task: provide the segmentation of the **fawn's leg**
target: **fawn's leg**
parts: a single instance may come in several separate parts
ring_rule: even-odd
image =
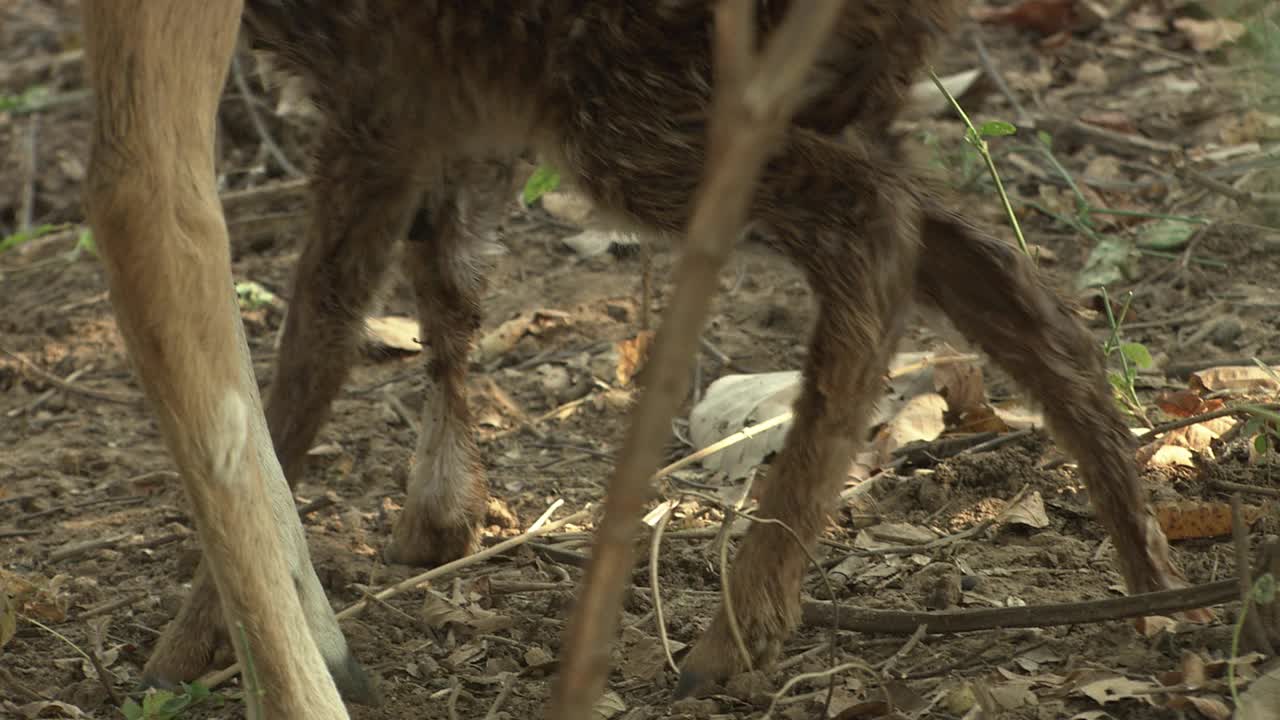
[[[426,383],[421,428],[415,452],[415,461],[408,482],[406,503],[385,555],[389,562],[430,565],[455,559],[476,550],[488,492],[467,404],[466,383],[469,349],[481,319],[480,295],[484,280],[478,263],[469,253],[475,248],[463,223],[455,191],[445,189],[426,198],[409,231],[407,261],[417,301],[422,338],[429,342],[431,355],[426,365]]]
[[[331,130],[322,145],[314,168],[312,218],[304,250],[297,265],[273,381],[268,394],[267,419],[274,445],[291,486],[297,484],[304,470],[307,452],[330,413],[331,405],[360,349],[366,313],[382,284],[396,241],[404,235],[422,192],[412,163],[407,161],[397,143],[383,141],[382,133],[370,128],[343,128]]]
[[[183,481],[238,658],[253,663],[262,690],[260,711],[250,703],[251,718],[346,718],[345,710],[327,668],[354,666],[327,603],[318,619],[305,593],[320,586],[310,565],[301,527],[270,444],[232,289],[227,233],[214,183],[214,117],[239,25],[241,2],[183,4],[154,0],[83,3],[86,49],[97,106],[85,203],[103,259],[118,324]]]
[[[944,311],[961,332],[977,344],[1012,375],[1043,406],[1049,426],[1065,449],[1077,460],[1098,517],[1113,539],[1121,572],[1131,593],[1168,589],[1186,584],[1170,559],[1166,540],[1147,501],[1136,470],[1133,439],[1114,401],[1098,343],[1055,293],[1045,286],[1033,263],[1014,246],[991,236],[928,199],[921,229],[924,242],[917,289],[922,299]]]
[[[874,156],[861,146],[850,147],[794,130],[785,151],[769,164],[760,184],[752,216],[806,272],[819,310],[804,371],[804,387],[795,404],[795,418],[784,447],[774,461],[761,498],[758,516],[780,520],[793,529],[807,549],[814,547],[847,472],[853,452],[862,441],[870,411],[881,390],[885,368],[899,336],[911,298],[918,241],[916,205],[892,171],[877,167]],[[789,533],[774,524],[754,524],[740,546],[728,581],[739,626],[754,665],[774,658],[801,615],[799,603],[806,556]],[[732,638],[723,606],[684,662],[678,694],[687,694],[708,681],[722,679],[747,668]]]

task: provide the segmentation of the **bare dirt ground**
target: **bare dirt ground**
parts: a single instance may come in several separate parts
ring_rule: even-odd
[[[1024,130],[991,143],[1024,230],[1058,287],[1078,300],[1102,344],[1111,330],[1084,278],[1103,279],[1113,300],[1134,293],[1122,337],[1145,346],[1155,362],[1136,373],[1137,398],[1152,425],[1211,408],[1215,400],[1268,402],[1277,385],[1262,372],[1246,383],[1187,375],[1228,361],[1280,355],[1276,99],[1280,16],[1263,2],[1145,4],[1100,20],[1086,9],[1127,3],[982,3],[939,61],[938,74],[987,70],[960,99],[975,119],[1012,121]],[[123,351],[93,251],[78,250],[88,116],[74,0],[14,0],[0,12],[0,239],[27,227],[55,227],[0,254],[0,588],[10,596],[0,615],[0,717],[114,717],[191,579],[199,553],[184,498]],[[828,717],[887,717],[1122,718],[1227,717],[1233,704],[1224,679],[1239,602],[1217,606],[1218,621],[1201,626],[1162,616],[1140,632],[1124,620],[1046,627],[997,627],[948,636],[839,632],[834,658],[821,647],[834,631],[822,623],[807,624],[789,641],[781,666],[735,680],[706,698],[673,703],[646,568],[638,566],[601,718],[759,716],[788,677],[860,660],[838,675]],[[983,423],[1012,441],[991,449],[889,469],[838,514],[817,555],[839,600],[851,606],[903,611],[1016,607],[1120,597],[1121,582],[1072,464],[1040,433],[1012,435],[1017,421]],[[547,309],[505,353],[477,359],[469,388],[492,488],[527,525],[560,499],[559,517],[600,500],[634,389],[618,379],[619,349],[640,331],[641,259],[625,252],[585,257],[564,245],[573,223],[513,202],[497,238],[484,330]],[[581,564],[589,554],[588,526],[574,526],[378,603],[343,624],[356,654],[383,678],[384,706],[351,709],[356,718],[527,717],[541,712]],[[420,571],[380,560],[403,493],[421,395],[421,353],[381,349],[356,366],[297,493],[318,571],[336,609]],[[1268,455],[1249,451],[1255,432],[1200,424],[1201,434],[1161,443],[1143,471],[1181,564],[1193,584],[1234,577],[1235,562],[1221,480],[1244,484],[1254,539],[1280,531],[1270,505],[1280,488]],[[253,281],[281,298],[275,303],[245,302],[244,317],[260,383],[267,384],[303,223],[303,200],[247,118],[244,98],[231,90],[223,106],[222,164],[237,281]],[[798,369],[813,308],[801,277],[778,258],[748,241],[726,272],[696,379],[699,393],[724,374]],[[724,513],[694,492],[723,496],[735,485],[696,464],[680,472],[661,494],[680,501],[661,547],[659,580],[668,634],[677,652],[707,624],[721,585],[715,531]],[[952,113],[920,111],[904,123],[924,161],[943,168],[970,212],[991,223],[1003,222],[999,202]],[[273,97],[254,82],[255,101],[282,152],[305,167],[304,129],[273,116]],[[792,688],[773,712],[792,718],[823,717],[826,683],[810,681]],[[1017,390],[981,359],[983,407],[1009,408]],[[235,681],[216,687],[223,704],[202,703],[182,717],[243,717]],[[413,299],[397,277],[378,315],[413,317]],[[653,310],[662,311],[673,254],[655,257]],[[985,522],[979,531],[914,552],[865,552],[955,534]],[[921,325],[909,332],[902,351],[934,351],[939,335]],[[687,425],[677,424],[668,459],[689,455]],[[1081,207],[1194,218],[1199,222],[1083,212]],[[805,586],[810,599],[828,600],[828,584],[814,571]],[[1243,656],[1237,670],[1247,681],[1266,669],[1257,656]],[[1032,124],[1052,135],[1053,159],[1036,149]],[[944,439],[972,437],[974,428],[949,417]],[[863,457],[850,486],[880,469],[878,459]],[[1074,8],[1073,17],[1025,15],[1027,8]],[[1016,511],[990,522],[1021,491]],[[1244,24],[1212,22],[1210,10]],[[487,543],[513,534],[494,527]],[[1097,258],[1119,247],[1119,262]]]

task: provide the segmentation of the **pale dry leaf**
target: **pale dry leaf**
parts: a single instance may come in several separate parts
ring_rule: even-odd
[[[543,209],[555,218],[563,222],[579,227],[585,227],[591,223],[594,218],[595,212],[594,206],[586,196],[573,190],[555,190],[543,194],[540,199]]]
[[[4,705],[5,711],[14,713],[13,717],[20,717],[32,720],[39,718],[69,718],[74,719],[91,717],[79,708],[71,704],[59,701],[36,701],[22,705],[17,705],[7,701]]]
[[[0,588],[0,650],[16,635],[17,615],[17,603],[8,593],[5,588]]]
[[[1246,33],[1246,27],[1241,23],[1229,19],[1217,18],[1205,20],[1198,20],[1187,17],[1174,19],[1173,24],[1188,40],[1192,48],[1198,52],[1211,52],[1236,41]]]
[[[1272,720],[1280,715],[1280,665],[1276,665],[1268,672],[1254,680],[1246,691],[1241,694],[1237,709],[1236,720]]]
[[[911,398],[894,417],[875,436],[872,445],[877,454],[877,459],[881,464],[891,459],[893,451],[911,442],[935,440],[945,429],[944,414],[947,408],[947,400],[937,393],[925,393]]]
[[[476,347],[476,359],[482,363],[487,363],[510,351],[527,335],[539,335],[546,331],[569,325],[571,317],[568,313],[544,308],[522,313],[504,322],[481,338]]]
[[[977,410],[985,405],[986,395],[982,369],[976,362],[959,361],[938,364],[934,370],[934,387],[937,392],[945,397],[949,411],[957,416]]]
[[[1275,378],[1280,372],[1280,366],[1271,366],[1270,371],[1254,365],[1247,366],[1219,366],[1192,373],[1190,380],[1192,386],[1211,392],[1261,390],[1275,391],[1280,388]]]
[[[1150,704],[1151,692],[1159,687],[1151,683],[1133,680],[1123,676],[1106,676],[1083,684],[1077,690],[1101,705],[1127,699],[1136,699]]]
[[[1001,523],[1007,525],[1022,525],[1036,529],[1048,527],[1050,523],[1041,494],[1037,490],[1025,495],[1012,507],[1003,512]]]
[[[592,708],[592,716],[598,720],[608,720],[619,715],[628,708],[618,693],[612,690],[606,690]]]
[[[908,104],[904,111],[904,117],[923,117],[940,115],[952,112],[950,101],[939,91],[931,78],[914,83],[910,89]],[[952,96],[958,99],[963,98],[983,72],[979,67],[938,78],[941,83]]]
[[[745,428],[789,411],[800,389],[801,373],[794,371],[743,375],[727,375],[717,380],[708,388],[704,397],[689,413],[690,438],[696,449],[703,449]],[[769,455],[780,450],[791,422],[786,422],[746,439],[702,460],[703,468],[725,473],[731,481],[744,478]]]
[[[422,344],[419,339],[420,333],[419,322],[410,318],[395,316],[367,318],[365,323],[367,340],[372,347],[411,353],[422,352]]]
[[[1202,716],[1211,720],[1231,720],[1232,716],[1231,710],[1227,706],[1222,700],[1214,697],[1194,696],[1189,696],[1185,699]]]

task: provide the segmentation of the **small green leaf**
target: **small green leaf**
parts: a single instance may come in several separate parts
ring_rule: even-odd
[[[1042,144],[1048,149],[1052,149],[1052,143],[1053,139],[1051,134],[1043,130],[1039,130],[1037,133],[1037,137]]]
[[[1146,369],[1153,366],[1153,360],[1148,350],[1142,343],[1122,343],[1120,347],[1121,352],[1128,362],[1141,369]]]
[[[1123,238],[1115,236],[1104,236],[1091,251],[1085,265],[1076,278],[1076,286],[1082,289],[1103,286],[1123,279],[1132,254],[1132,245]]]
[[[87,252],[97,257],[96,244],[91,230],[86,227],[79,235],[77,239],[76,249]]]
[[[1257,579],[1253,586],[1253,594],[1254,600],[1260,604],[1270,604],[1275,600],[1277,592],[1277,584],[1275,576],[1270,573],[1266,573]]]
[[[51,233],[63,227],[58,225],[45,224],[22,231],[17,232],[0,239],[0,252],[4,252],[20,246],[30,241]]]
[[[1012,124],[1002,121],[990,121],[983,124],[979,129],[979,134],[983,137],[997,137],[1014,135],[1018,129]]]
[[[1146,249],[1172,251],[1178,250],[1186,246],[1196,230],[1197,226],[1183,221],[1164,219],[1148,223],[1141,228],[1137,242],[1137,246]]]
[[[143,708],[136,701],[131,698],[127,698],[119,709],[122,715],[128,720],[140,720],[144,717],[143,712]]]
[[[554,190],[559,187],[560,181],[559,173],[553,168],[541,164],[530,177],[526,183],[521,196],[522,203],[526,206],[530,206],[546,193]]]
[[[1258,433],[1254,438],[1254,447],[1257,453],[1261,454],[1265,454],[1268,452],[1270,443],[1268,436],[1264,433]]]
[[[274,305],[277,301],[277,297],[268,289],[254,281],[243,281],[235,284],[235,290],[239,305],[244,310],[253,310],[270,305]]]

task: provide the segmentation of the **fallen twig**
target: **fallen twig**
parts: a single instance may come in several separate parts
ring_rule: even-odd
[[[939,611],[890,611],[840,606],[838,627],[843,630],[875,634],[910,634],[923,624],[929,633],[956,633],[999,628],[1026,628],[1093,623],[1201,608],[1238,600],[1238,582],[1235,578],[1202,585],[1100,600],[1030,606]],[[828,601],[807,601],[802,604],[803,624],[814,627],[830,627],[835,606]]]
[[[124,404],[140,404],[142,400],[141,395],[113,393],[85,387],[67,382],[56,375],[45,370],[32,361],[23,356],[1,347],[0,352],[14,359],[34,373],[44,381],[65,391],[82,395],[109,402]]]

